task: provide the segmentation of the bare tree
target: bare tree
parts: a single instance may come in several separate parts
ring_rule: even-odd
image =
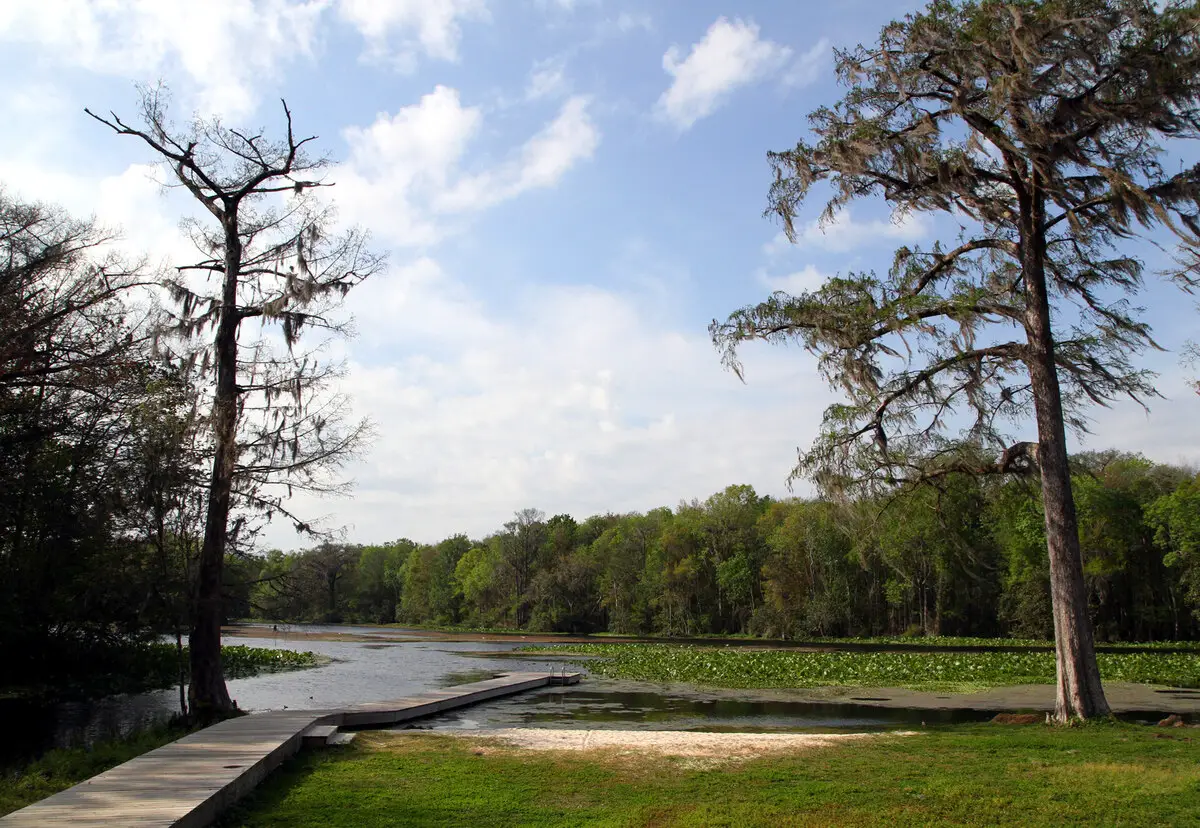
[[[332,209],[312,196],[328,163],[306,153],[314,137],[296,138],[290,111],[284,101],[285,136],[272,141],[259,132],[231,129],[217,120],[196,120],[182,129],[170,122],[162,89],[143,91],[140,126],[132,126],[113,113],[107,118],[85,111],[118,134],[138,138],[160,158],[178,183],[211,214],[212,221],[184,220],[183,226],[203,258],[181,268],[166,286],[177,307],[167,330],[188,343],[212,331],[212,346],[180,355],[185,364],[211,376],[212,403],[209,424],[213,451],[204,532],[196,574],[190,641],[191,673],[189,699],[193,715],[204,719],[232,710],[220,660],[221,574],[228,543],[236,543],[248,527],[247,513],[291,518],[298,531],[313,532],[314,527],[290,513],[284,502],[295,490],[330,491],[338,487],[329,475],[354,452],[368,432],[366,422],[347,423],[346,401],[330,386],[339,375],[338,366],[321,359],[319,347],[303,346],[301,331],[315,327],[330,335],[347,333],[346,325],[331,315],[349,289],[382,268],[383,259],[368,250],[366,232],[355,228],[334,236]],[[248,319],[260,322],[260,338],[246,343]]]
[[[527,508],[515,513],[513,520],[504,524],[504,531],[500,536],[500,548],[505,562],[511,573],[514,599],[513,604],[514,616],[517,626],[523,626],[529,619],[530,588],[534,572],[547,532],[544,513],[537,509]]]
[[[898,250],[888,277],[851,273],[795,298],[781,293],[711,326],[714,341],[737,370],[736,347],[745,340],[799,341],[821,357],[820,368],[849,400],[827,410],[821,436],[801,458],[796,474],[809,474],[828,490],[871,492],[960,473],[1040,473],[1050,568],[1058,669],[1057,718],[1104,716],[1108,711],[1094,653],[1066,444],[1067,427],[1086,428],[1085,406],[1127,396],[1140,400],[1155,394],[1149,374],[1134,368],[1129,357],[1154,341],[1128,300],[1141,286],[1142,264],[1118,247],[1151,225],[1166,224],[1185,236],[1196,203],[1198,167],[1170,177],[1163,169],[1164,141],[1200,138],[1200,41],[1194,4],[1145,0],[933,1],[924,12],[885,26],[878,44],[837,53],[838,74],[850,89],[839,103],[809,116],[818,142],[768,156],[776,171],[769,212],[781,217],[793,242],[795,215],[814,184],[828,181],[832,194],[822,218],[827,222],[855,198],[883,196],[901,216],[918,211],[943,212],[961,224],[963,233],[954,245]],[[1013,442],[1009,433],[1033,417],[1037,440]]]

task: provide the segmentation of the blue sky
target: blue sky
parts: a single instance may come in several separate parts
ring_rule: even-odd
[[[764,493],[783,495],[797,446],[807,446],[832,395],[815,372],[815,360],[796,349],[747,348],[747,385],[722,370],[706,335],[707,323],[778,288],[807,288],[839,270],[886,268],[895,245],[936,239],[941,224],[927,215],[893,224],[884,204],[860,204],[825,231],[807,223],[797,246],[781,244],[778,227],[761,216],[770,180],[765,151],[786,148],[805,134],[807,112],[838,97],[830,48],[870,40],[888,20],[918,5],[855,0],[840,3],[605,0],[245,0],[90,2],[83,0],[6,0],[0,6],[0,119],[0,182],[18,196],[54,201],[124,229],[125,244],[167,264],[188,256],[175,224],[191,206],[155,185],[149,155],[85,118],[82,107],[133,114],[136,83],[167,82],[180,117],[197,110],[250,126],[277,126],[280,96],[288,99],[300,131],[314,134],[335,163],[331,176],[342,217],[368,227],[390,258],[389,271],[349,296],[360,336],[344,348],[356,411],[376,421],[375,445],[346,471],[357,484],[354,497],[294,504],[305,515],[324,515],[353,541],[435,540],[458,530],[481,536],[526,506],[575,514],[654,508],[747,481]],[[1142,360],[1160,373],[1163,393],[1149,416],[1131,404],[1099,412],[1085,447],[1121,447],[1167,462],[1200,462],[1195,428],[1200,401],[1186,390],[1175,352]],[[1152,286],[1141,299],[1162,343],[1174,351],[1197,325],[1194,305],[1166,287]],[[268,529],[267,543],[288,548],[300,543],[285,525]]]

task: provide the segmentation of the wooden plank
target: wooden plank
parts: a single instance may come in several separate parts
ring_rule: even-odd
[[[197,828],[208,825],[224,810],[259,784],[269,773],[302,748],[306,735],[320,732],[325,740],[341,726],[362,727],[388,725],[547,685],[579,682],[579,674],[511,673],[492,679],[433,691],[391,701],[362,704],[338,710],[276,711],[227,720],[143,755],[0,819],[0,828],[31,828],[35,826],[73,825],[82,828],[169,828]]]

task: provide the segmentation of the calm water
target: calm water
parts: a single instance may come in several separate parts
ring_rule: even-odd
[[[995,711],[902,709],[859,703],[820,703],[780,700],[778,694],[745,692],[725,693],[589,677],[583,684],[565,688],[547,688],[414,722],[407,727],[440,730],[480,730],[515,727],[768,731],[841,729],[865,730],[987,720]],[[268,627],[262,637],[229,636],[226,643],[313,651],[334,661],[319,668],[228,681],[230,693],[243,710],[254,711],[290,708],[328,708],[399,697],[516,670],[555,671],[565,666],[561,660],[512,652],[525,641],[393,641],[404,629],[313,625],[303,630],[354,635],[367,640],[289,640],[272,636]],[[164,690],[84,702],[42,706],[25,702],[0,702],[0,717],[5,722],[6,738],[0,742],[0,765],[50,749],[108,739],[169,718],[177,709],[177,690]],[[1124,714],[1127,719],[1154,721],[1162,714]]]
[[[590,677],[581,685],[530,692],[412,723],[408,727],[439,730],[478,730],[517,727],[767,731],[853,729],[866,730],[987,720],[995,711],[902,709],[859,703],[819,703],[783,700],[771,693],[709,691]],[[290,708],[327,708],[400,697],[440,687],[475,681],[514,670],[555,671],[565,666],[562,660],[512,652],[525,641],[396,641],[387,639],[405,635],[404,629],[313,625],[302,630],[356,635],[367,640],[289,640],[273,637],[265,627],[263,637],[228,636],[227,643],[315,652],[334,660],[323,667],[228,681],[230,693],[243,710],[254,711]],[[48,705],[0,700],[0,718],[5,724],[5,739],[0,740],[0,766],[47,750],[112,738],[167,719],[177,711],[177,690],[165,690],[78,703]],[[1123,718],[1154,723],[1163,713],[1126,713]],[[1187,690],[1161,690],[1165,693],[1195,694]]]
[[[584,684],[563,688],[548,688],[447,713],[401,726],[397,729],[480,730],[515,727],[732,731],[742,732],[811,731],[843,729],[868,730],[989,720],[995,712],[968,710],[920,710],[847,703],[820,703],[755,699],[753,691],[746,691],[747,698],[716,697],[705,692],[691,692],[678,688],[589,678]]]
[[[225,643],[313,652],[335,659],[333,663],[316,668],[228,681],[229,692],[243,710],[256,711],[290,708],[325,708],[401,697],[423,691],[485,678],[497,673],[519,670],[549,671],[563,667],[552,659],[506,655],[523,642],[386,642],[299,640],[230,636]],[[0,701],[0,718],[5,722],[5,738],[0,741],[0,764],[57,747],[67,747],[115,737],[169,718],[178,708],[178,690],[172,689],[45,706],[27,702]],[[306,630],[381,636],[404,632],[369,628],[305,626]]]

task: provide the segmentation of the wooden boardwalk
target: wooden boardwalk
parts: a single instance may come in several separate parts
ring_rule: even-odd
[[[235,801],[256,787],[269,773],[302,748],[306,740],[323,742],[335,727],[386,726],[491,699],[553,684],[573,684],[579,681],[578,673],[557,674],[520,672],[506,674],[493,679],[432,691],[396,700],[363,704],[336,710],[284,711],[261,713],[225,721],[143,755],[0,819],[0,828],[64,825],[103,828],[152,828],[206,826]]]

